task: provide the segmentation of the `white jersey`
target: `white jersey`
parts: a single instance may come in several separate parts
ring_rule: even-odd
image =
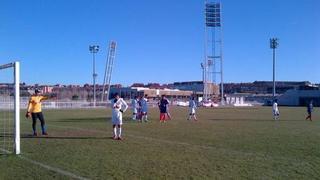
[[[196,108],[197,107],[195,101],[194,100],[190,100],[189,103],[189,107],[192,108]]]
[[[272,111],[273,109],[273,114],[276,115],[280,114],[279,113],[278,105],[275,101],[273,104]]]
[[[190,98],[189,104],[189,108],[190,114],[195,114],[195,111],[197,107],[195,101],[191,99]]]
[[[121,98],[117,99],[119,100],[114,99],[112,104],[112,123],[115,125],[122,125],[122,112],[125,112],[127,110],[128,106],[126,102]]]
[[[170,116],[169,107],[169,106],[171,102],[166,98],[164,99],[166,99],[168,103],[166,107],[167,111],[167,115],[168,113]]]
[[[132,99],[131,104],[133,113],[137,113],[139,106],[137,99]]]
[[[141,111],[144,113],[148,112],[148,106],[147,101],[149,101],[145,98],[143,98],[140,100],[141,104]]]

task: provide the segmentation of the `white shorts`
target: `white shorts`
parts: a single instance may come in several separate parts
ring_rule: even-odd
[[[279,116],[280,115],[279,111],[273,111],[273,115],[275,116]]]
[[[113,109],[112,114],[112,124],[115,125],[122,125],[122,113],[118,110]]]
[[[137,114],[138,112],[137,108],[133,108],[132,110],[134,114]]]
[[[193,115],[194,113],[195,115],[196,110],[195,112],[195,108],[189,108],[189,114]]]

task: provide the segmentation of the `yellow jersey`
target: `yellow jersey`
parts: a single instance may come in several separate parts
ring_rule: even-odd
[[[27,110],[28,110],[28,112],[34,113],[38,113],[42,111],[41,102],[43,100],[49,99],[47,98],[49,97],[38,95],[34,95],[30,97]]]

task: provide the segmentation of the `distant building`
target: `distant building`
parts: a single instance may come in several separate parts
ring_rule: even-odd
[[[272,94],[273,86],[273,82],[271,81],[255,81],[252,83],[225,83],[224,85],[224,89],[225,93],[229,94],[240,93],[262,94]],[[311,85],[311,83],[307,81],[277,81],[276,84],[276,93],[278,94],[282,94],[286,92],[287,90],[292,89],[296,89],[302,86],[306,86]]]
[[[282,95],[278,97],[278,99],[279,105],[288,106],[305,106],[310,103],[311,99],[313,101],[313,105],[316,106],[320,106],[320,91],[319,87],[310,85],[308,86],[302,86],[296,89],[293,89],[289,90]]]
[[[47,94],[54,92],[53,91],[53,87],[51,86],[42,86],[41,89],[42,89],[42,93]]]
[[[169,84],[168,86],[173,89],[178,89],[180,90],[193,91],[195,95],[196,94],[200,96],[204,95],[203,94],[204,86],[203,81],[188,81],[186,82],[174,82],[173,84]],[[213,96],[221,94],[219,92],[219,86],[214,84],[210,84],[211,93]]]
[[[112,98],[113,97],[115,93],[119,93],[121,97],[125,98],[126,99],[131,99],[135,97],[133,96],[143,96],[147,94],[149,98],[151,98],[155,99],[161,97],[162,95],[166,95],[168,98],[179,99],[188,99],[193,93],[193,91],[184,91],[176,89],[154,89],[142,87],[130,87],[114,88],[114,87],[110,89],[110,98]]]

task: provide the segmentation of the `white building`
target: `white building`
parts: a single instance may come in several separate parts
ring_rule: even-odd
[[[316,87],[312,88],[304,88],[288,90],[287,92],[280,96],[279,95],[278,101],[279,105],[286,106],[305,106],[310,103],[311,99],[313,101],[313,105],[316,106],[320,106],[320,89]]]

